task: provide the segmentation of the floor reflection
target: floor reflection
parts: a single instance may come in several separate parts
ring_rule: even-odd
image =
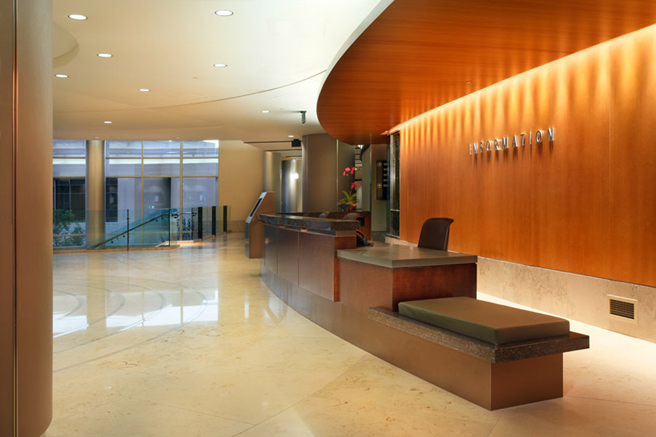
[[[244,257],[243,234],[233,234],[172,251],[120,252],[54,256],[54,418],[45,437],[64,436],[353,436],[431,436],[442,435],[505,436],[652,435],[656,430],[652,417],[656,414],[656,373],[652,368],[656,358],[656,345],[574,322],[571,329],[591,335],[592,349],[565,354],[565,398],[491,412],[461,399],[372,356],[318,327],[285,305],[262,284],[259,275],[261,262]]]

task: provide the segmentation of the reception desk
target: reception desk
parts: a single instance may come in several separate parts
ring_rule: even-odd
[[[563,337],[534,340],[506,345],[496,345],[401,316],[396,312],[399,302],[457,296],[476,297],[476,256],[458,253],[379,243],[372,247],[356,247],[356,233],[359,221],[309,216],[263,215],[259,216],[265,225],[265,255],[261,267],[262,280],[284,302],[320,326],[351,343],[419,377],[488,409],[503,408],[563,396],[562,353],[588,347],[589,337],[574,333]]]
[[[339,285],[339,265],[336,261],[337,250],[356,248],[356,231],[360,225],[358,221],[333,218],[322,218],[310,216],[284,215],[268,215],[262,214],[259,219],[265,224],[264,241],[264,266],[271,272],[292,284],[330,301],[339,301],[340,294]]]

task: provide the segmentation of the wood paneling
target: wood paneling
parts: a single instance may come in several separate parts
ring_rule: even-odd
[[[656,159],[653,117],[656,112],[656,25],[544,66],[438,108],[403,125],[401,140],[401,239],[417,241],[423,220],[436,216],[447,216],[456,219],[451,229],[450,249],[492,258],[616,280],[656,286],[656,231],[654,225],[656,214]],[[474,155],[468,155],[468,144],[551,127],[556,128],[553,144],[533,145]]]
[[[356,248],[356,240],[355,235],[349,236],[337,236],[311,233],[307,232],[299,232],[299,286],[331,301],[339,301],[339,268],[336,256],[336,250]]]
[[[611,276],[622,280],[656,286],[656,130],[654,126],[656,111],[656,31],[638,33],[614,45],[611,66],[611,105],[613,109],[611,113],[610,174],[610,209],[607,224],[611,244],[609,244]]]
[[[350,144],[370,144],[384,142],[381,133],[424,112],[536,67],[616,37],[656,23],[656,2],[649,0],[582,0],[574,2],[565,0],[494,1],[484,0],[395,0],[356,40],[335,65],[326,80],[319,97],[317,111],[321,124],[330,135]]]
[[[299,283],[299,233],[300,232],[283,228],[278,228],[278,270],[277,274],[281,276],[297,286]]]

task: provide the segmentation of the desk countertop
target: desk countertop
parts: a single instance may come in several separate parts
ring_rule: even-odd
[[[360,228],[360,223],[356,220],[345,220],[337,218],[323,218],[307,216],[303,216],[268,214],[260,214],[259,217],[262,222],[270,225],[285,226],[295,228],[299,228],[316,231],[325,231],[329,232],[344,231],[354,231]]]
[[[475,264],[477,261],[477,256],[462,253],[421,248],[403,245],[380,243],[376,242],[374,246],[368,247],[362,247],[355,249],[346,249],[337,251],[337,258],[360,262],[388,268],[397,268],[420,267],[449,265],[466,264]]]

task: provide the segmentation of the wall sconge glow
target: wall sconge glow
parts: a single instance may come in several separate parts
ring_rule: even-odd
[[[68,17],[69,18],[73,20],[79,21],[83,21],[88,19],[88,17],[84,15],[78,14],[69,14]]]
[[[233,15],[233,11],[227,10],[218,10],[214,13],[218,16],[229,16]]]
[[[110,58],[114,55],[107,53],[98,53],[97,56],[103,58]]]
[[[290,174],[291,178],[291,179],[296,180],[300,179],[299,178],[299,174],[295,172]]]
[[[217,63],[212,65],[217,68],[222,68],[227,67],[227,64],[221,63]]]
[[[56,74],[55,77],[60,78],[68,78],[69,76],[65,74]]]
[[[138,90],[141,92],[148,92],[151,90],[149,89],[142,88]]]

